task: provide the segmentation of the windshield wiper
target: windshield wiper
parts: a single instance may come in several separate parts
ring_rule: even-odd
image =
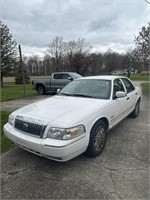
[[[80,97],[93,98],[93,97],[89,95],[79,94],[75,94],[61,93],[57,94],[60,95],[69,96]]]
[[[72,94],[72,96],[80,97],[93,98],[93,96],[81,94]]]

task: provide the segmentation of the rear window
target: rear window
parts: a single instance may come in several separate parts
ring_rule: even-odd
[[[70,76],[67,74],[54,74],[54,79],[68,79]]]
[[[131,81],[125,78],[121,78],[121,79],[123,82],[126,88],[127,92],[128,93],[129,93],[135,90],[135,88],[133,84],[132,85]]]

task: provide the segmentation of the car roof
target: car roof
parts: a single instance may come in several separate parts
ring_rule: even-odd
[[[97,76],[90,76],[79,78],[80,79],[98,79],[109,80],[113,80],[117,78],[126,78],[128,77],[121,76],[117,76],[111,75],[113,76],[109,75],[99,75]]]
[[[54,72],[54,74],[65,74],[63,73],[68,74],[78,74],[75,72]]]

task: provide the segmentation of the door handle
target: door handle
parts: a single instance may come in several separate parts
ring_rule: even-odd
[[[131,99],[129,98],[128,96],[127,100]]]

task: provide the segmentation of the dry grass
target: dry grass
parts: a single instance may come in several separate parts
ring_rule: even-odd
[[[34,80],[43,79],[49,79],[50,76],[30,76],[30,81]],[[4,77],[4,82],[15,82],[15,77]]]

